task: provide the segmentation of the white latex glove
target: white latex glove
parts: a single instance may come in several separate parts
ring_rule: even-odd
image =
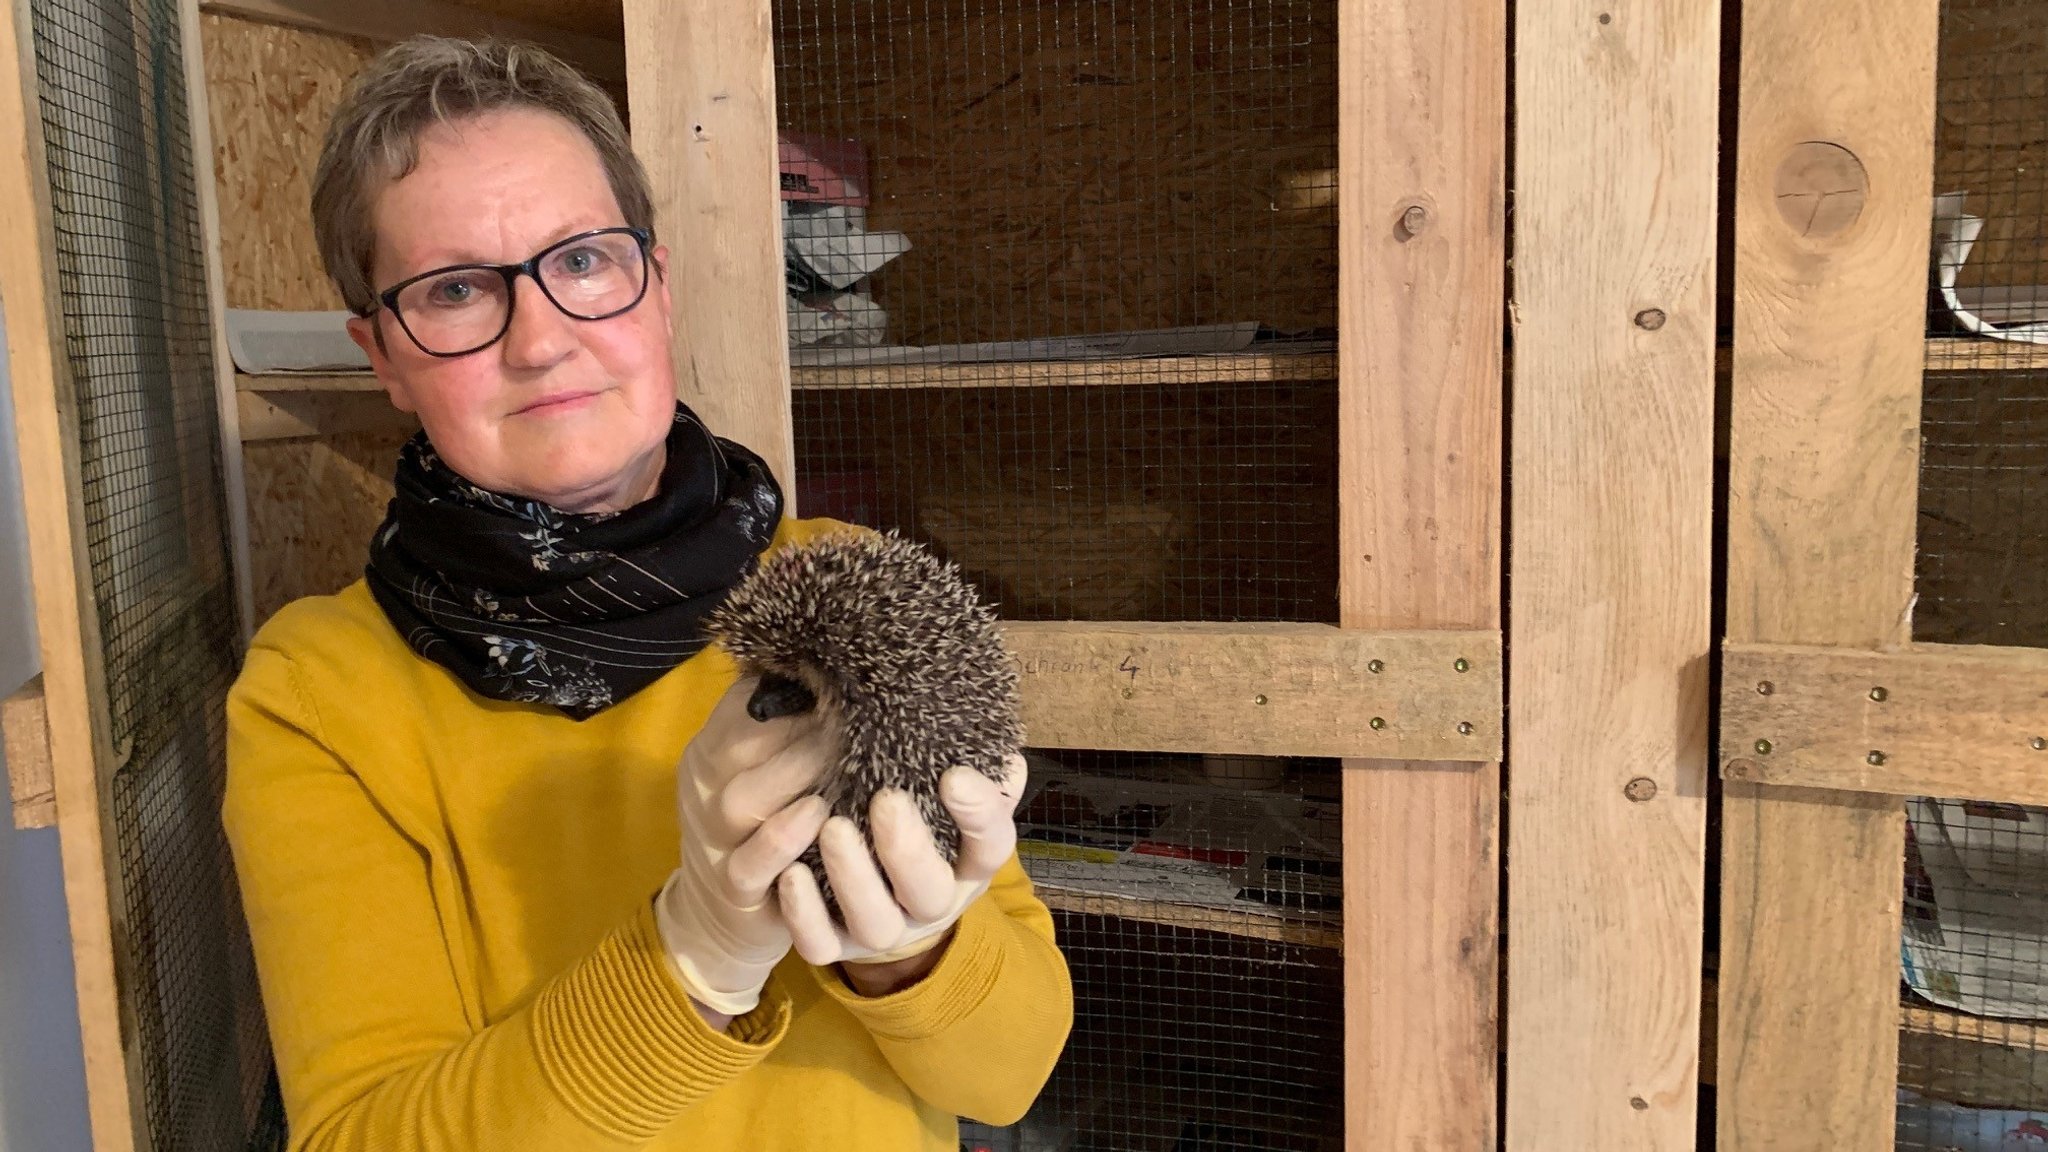
[[[745,677],[724,696],[684,752],[678,768],[677,799],[681,829],[681,862],[656,899],[657,923],[679,979],[692,999],[712,1011],[738,1017],[756,1007],[769,972],[788,952],[792,940],[770,890],[775,881],[815,840],[830,810],[821,797],[803,796],[836,755],[836,738],[816,712],[757,723],[745,709],[757,680]]]
[[[1001,785],[966,767],[950,769],[941,780],[940,799],[961,829],[957,863],[948,865],[907,793],[891,789],[876,794],[869,811],[875,853],[871,855],[851,820],[839,816],[826,821],[818,839],[822,859],[847,927],[841,930],[831,918],[811,870],[799,862],[782,872],[779,887],[782,908],[798,953],[812,965],[891,962],[918,955],[937,945],[969,905],[981,896],[1016,847],[1014,811],[1025,790],[1027,768],[1021,755],[1006,761],[1007,777]]]

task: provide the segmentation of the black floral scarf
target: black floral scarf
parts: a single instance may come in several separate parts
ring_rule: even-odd
[[[738,444],[715,437],[688,408],[679,403],[657,495],[620,513],[571,514],[533,500],[484,491],[444,464],[422,431],[406,443],[396,468],[396,495],[372,543],[366,577],[374,598],[412,649],[449,669],[479,694],[504,701],[546,704],[581,720],[627,698],[700,651],[708,641],[700,626],[772,541],[781,517],[783,496],[763,460]]]

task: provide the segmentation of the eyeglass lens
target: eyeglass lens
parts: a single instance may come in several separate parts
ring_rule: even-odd
[[[410,336],[427,352],[444,355],[461,354],[494,342],[506,328],[512,300],[509,280],[493,268],[456,268],[406,284],[396,297],[397,311]],[[644,288],[645,263],[638,239],[629,233],[617,232],[580,237],[541,255],[537,277],[546,296],[565,314],[582,320],[604,319],[634,305]]]

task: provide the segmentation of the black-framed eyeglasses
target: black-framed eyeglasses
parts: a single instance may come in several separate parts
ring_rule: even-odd
[[[557,241],[524,262],[513,264],[466,264],[443,267],[409,278],[379,293],[376,299],[390,311],[416,346],[431,356],[450,358],[471,354],[497,343],[509,329],[516,299],[516,278],[523,274],[532,278],[553,306],[574,319],[593,321],[610,318],[631,310],[644,298],[648,281],[650,232],[636,227],[612,227],[588,231]]]

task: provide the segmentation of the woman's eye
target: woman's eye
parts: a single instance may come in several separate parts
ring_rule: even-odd
[[[601,269],[608,261],[607,255],[598,248],[575,248],[561,254],[559,258],[559,266],[561,270],[573,276],[586,276]]]
[[[480,293],[480,288],[471,277],[451,277],[431,284],[426,295],[429,303],[439,306],[460,306],[472,302]]]

